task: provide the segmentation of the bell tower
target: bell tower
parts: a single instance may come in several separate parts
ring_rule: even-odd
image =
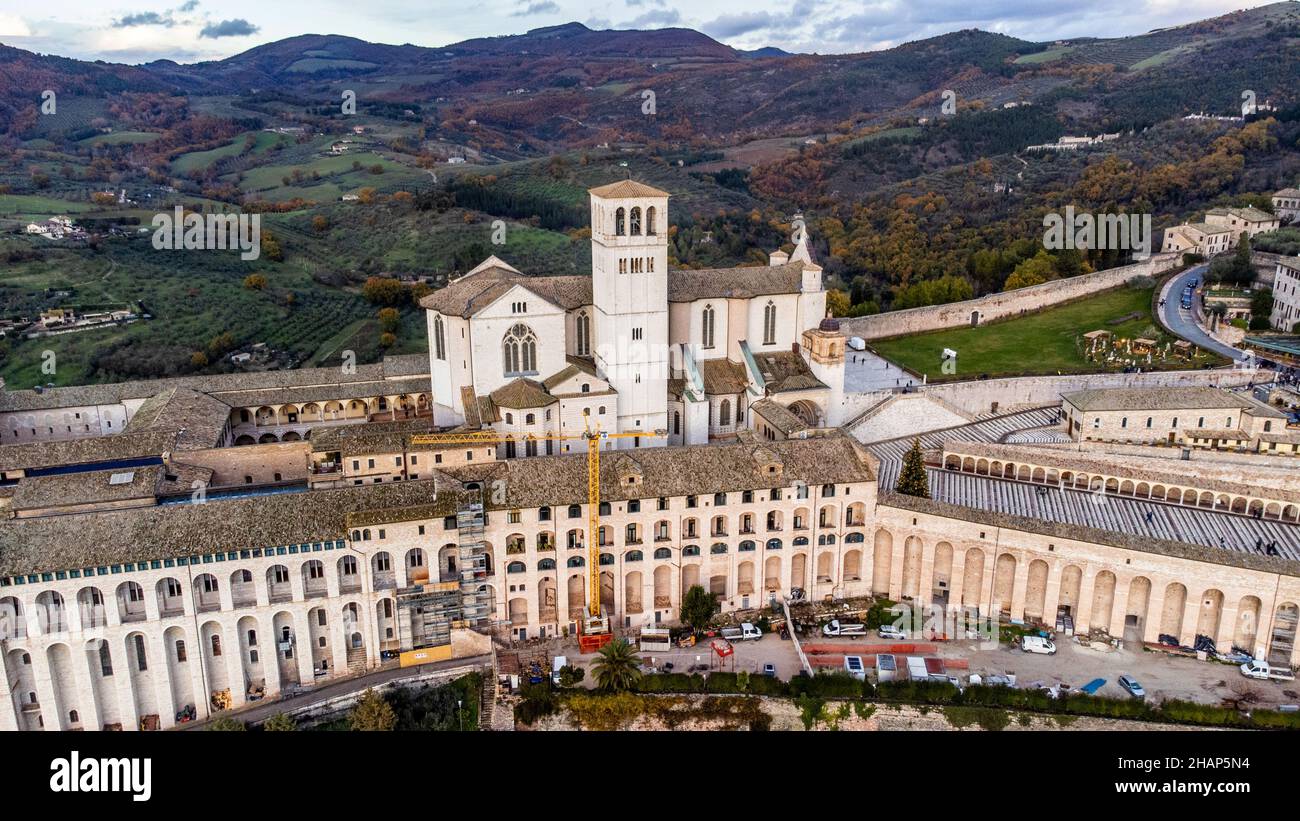
[[[620,447],[664,445],[668,439],[654,436],[654,431],[667,429],[667,381],[669,374],[667,282],[667,193],[629,179],[590,190],[592,271],[597,344],[593,352],[597,370],[618,392],[618,432],[645,431],[645,438],[618,440]]]

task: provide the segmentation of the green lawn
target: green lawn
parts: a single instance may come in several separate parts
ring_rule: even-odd
[[[1160,330],[1150,312],[1153,289],[1122,288],[1024,317],[975,328],[960,328],[880,341],[871,344],[880,355],[937,381],[968,379],[985,374],[993,376],[1087,372],[1119,369],[1087,361],[1082,334],[1094,330],[1108,330],[1118,338],[1149,337],[1163,344],[1171,338]],[[1151,364],[1162,369],[1219,364],[1216,357],[1203,356],[1194,363],[1176,361]],[[958,352],[957,373],[941,373],[941,358],[944,347]],[[1110,324],[1135,313],[1142,316]]]
[[[161,135],[155,132],[122,131],[100,135],[82,140],[81,144],[94,145],[105,144],[109,145],[136,144],[148,143],[158,139]]]
[[[285,135],[269,132],[248,132],[238,137],[225,145],[210,150],[185,153],[173,160],[171,166],[174,174],[185,174],[197,170],[203,170],[219,160],[240,155],[244,150],[249,133],[254,135],[254,143],[250,154],[262,154],[276,144],[288,142],[289,138]]]
[[[91,203],[70,201],[48,196],[7,194],[0,196],[0,214],[5,216],[20,215],[24,216],[61,215],[86,211],[92,208]]]

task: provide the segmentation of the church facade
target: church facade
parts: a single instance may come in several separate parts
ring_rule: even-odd
[[[574,445],[528,438],[580,434],[587,428],[640,435],[609,440],[608,447],[644,447],[726,441],[741,430],[753,429],[770,439],[788,438],[839,424],[843,402],[844,339],[834,321],[827,319],[822,274],[801,231],[792,254],[772,252],[768,266],[668,270],[668,193],[631,180],[591,189],[591,276],[530,276],[494,256],[425,299],[435,422],[491,430],[520,439],[504,448],[505,457],[565,452]]]

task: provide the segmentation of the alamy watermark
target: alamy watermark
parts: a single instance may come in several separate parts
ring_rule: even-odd
[[[1152,214],[1099,213],[1076,213],[1073,206],[1067,206],[1062,213],[1052,212],[1045,215],[1042,223],[1045,228],[1043,243],[1046,250],[1112,250],[1131,251],[1135,260],[1147,260],[1152,254]]]
[[[50,765],[51,775],[49,785],[51,792],[82,792],[93,793],[112,792],[129,793],[135,802],[144,802],[150,799],[152,791],[152,762],[150,758],[107,758],[81,757],[79,751],[73,749],[67,757],[54,758]]]
[[[218,250],[237,249],[241,251],[241,259],[248,261],[259,259],[261,243],[260,214],[210,214],[186,213],[182,206],[176,206],[174,214],[160,213],[154,216],[151,223],[155,230],[152,239],[153,248],[160,250]]]

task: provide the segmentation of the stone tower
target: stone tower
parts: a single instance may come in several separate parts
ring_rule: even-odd
[[[617,440],[619,447],[665,445],[668,439],[652,435],[655,430],[667,430],[668,326],[667,277],[667,193],[628,179],[590,190],[593,294],[597,344],[593,352],[598,373],[618,392],[618,427],[620,432],[646,431],[646,438]]]

